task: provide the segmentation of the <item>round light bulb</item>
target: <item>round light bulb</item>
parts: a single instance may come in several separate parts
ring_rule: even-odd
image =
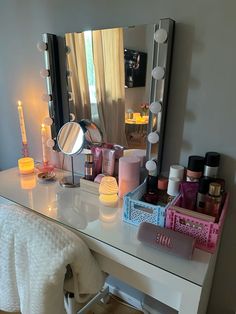
[[[51,117],[45,117],[43,122],[44,122],[45,125],[50,126],[53,124],[53,121]]]
[[[71,52],[71,48],[68,46],[66,46],[65,49],[66,54],[72,53]]]
[[[40,42],[38,42],[37,45],[37,49],[41,52],[43,52],[47,50],[48,48],[48,47],[47,43],[46,43],[42,41]]]
[[[160,102],[158,101],[154,101],[156,102],[152,102],[149,107],[149,109],[153,114],[157,114],[161,111],[162,107]]]
[[[42,100],[46,102],[52,101],[52,95],[51,95],[46,94],[42,95]]]
[[[166,42],[168,35],[166,30],[161,28],[157,30],[154,34],[154,40],[158,43],[162,43]]]
[[[74,113],[70,113],[70,122],[75,121],[75,114]]]
[[[159,66],[155,67],[152,71],[152,75],[154,79],[159,80],[164,78],[165,72],[164,68]]]
[[[67,70],[66,73],[67,77],[71,77],[73,72],[71,70]]]
[[[40,76],[43,78],[45,78],[49,76],[50,75],[49,70],[45,69],[41,69],[40,72]]]
[[[47,147],[52,148],[54,147],[55,143],[53,139],[48,139],[47,142]]]
[[[73,100],[73,96],[72,92],[68,92],[68,100],[71,101]]]
[[[147,170],[151,172],[156,170],[156,166],[157,168],[155,161],[151,160],[150,160],[146,162],[145,166]]]
[[[152,132],[148,134],[148,141],[152,144],[154,144],[158,142],[159,140],[159,134],[156,132]]]

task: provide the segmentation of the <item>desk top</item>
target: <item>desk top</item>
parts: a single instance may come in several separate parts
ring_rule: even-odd
[[[52,219],[66,226],[68,226],[90,237],[107,244],[126,253],[144,261],[149,264],[153,265],[200,286],[203,285],[212,256],[208,253],[197,249],[194,250],[193,260],[187,260],[144,245],[137,240],[137,234],[138,228],[122,221],[122,201],[119,201],[117,208],[109,208],[102,205],[99,201],[98,196],[83,191],[78,188],[62,188],[59,184],[59,179],[66,173],[61,170],[56,170],[56,176],[57,180],[52,182],[40,182],[37,177],[37,174],[27,175],[20,175],[17,168],[14,168],[0,172],[0,195],[4,198],[14,202]],[[2,198],[0,202],[5,202]]]

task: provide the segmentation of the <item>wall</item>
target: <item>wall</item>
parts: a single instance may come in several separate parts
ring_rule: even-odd
[[[236,146],[235,141],[236,93],[235,82],[236,64],[235,60],[236,50],[235,34],[236,24],[235,14],[236,6],[235,1],[225,0],[191,1],[183,0],[175,1],[167,0],[131,1],[93,0],[53,0],[49,1],[23,0],[10,0],[1,5],[0,16],[0,39],[1,43],[0,58],[0,110],[1,115],[0,134],[0,168],[6,168],[15,166],[21,150],[16,104],[17,99],[21,99],[25,107],[25,114],[31,154],[37,159],[41,159],[40,136],[39,126],[43,117],[47,114],[47,106],[39,99],[45,89],[44,82],[39,76],[39,70],[43,63],[42,56],[36,51],[36,44],[42,32],[51,32],[61,36],[66,32],[95,28],[153,23],[164,17],[170,17],[177,21],[175,43],[165,150],[164,151],[164,165],[168,169],[170,163],[180,162],[185,166],[189,154],[203,154],[211,149],[222,153],[221,175],[227,179],[227,187],[231,194],[231,202],[221,244],[209,309],[210,314],[234,313],[236,306],[236,274],[235,270],[236,260],[236,212],[233,207],[236,200],[235,193]]]

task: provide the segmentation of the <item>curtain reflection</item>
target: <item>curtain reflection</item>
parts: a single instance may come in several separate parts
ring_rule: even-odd
[[[86,60],[86,53],[85,44],[84,33],[70,33],[65,36],[67,46],[70,47],[70,52],[67,57],[68,66],[71,72],[69,77],[70,83],[70,88],[72,93],[72,97],[71,102],[75,108],[72,109],[78,121],[82,119],[91,119],[91,110],[89,92],[88,77],[87,73]],[[80,104],[79,106],[76,104]]]
[[[124,88],[125,84],[123,30],[122,28],[116,28],[96,31],[91,31],[92,37],[92,55],[96,93],[96,108],[98,116],[98,122],[92,114],[92,119],[98,124],[103,133],[103,137],[106,142],[117,143],[127,146],[125,134],[125,92]],[[86,109],[89,105],[91,113],[91,92],[90,95],[90,101],[88,101],[89,95],[89,75],[86,68],[86,60],[89,56],[85,46],[84,37],[84,33],[79,34],[74,33],[70,34],[66,34],[66,43],[70,48],[70,52],[68,55],[68,63],[69,69],[73,72],[70,80],[71,84],[71,89],[76,110],[76,119],[85,118]]]

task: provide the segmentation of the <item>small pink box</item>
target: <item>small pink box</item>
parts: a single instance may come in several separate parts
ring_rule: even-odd
[[[224,203],[219,221],[218,223],[208,221],[180,213],[175,209],[175,206],[179,206],[181,203],[181,195],[179,195],[171,205],[167,208],[166,215],[166,220],[165,227],[173,230],[193,237],[196,239],[196,243],[195,247],[201,249],[210,253],[214,253],[221,235],[222,230],[228,206],[229,196],[226,192]]]

